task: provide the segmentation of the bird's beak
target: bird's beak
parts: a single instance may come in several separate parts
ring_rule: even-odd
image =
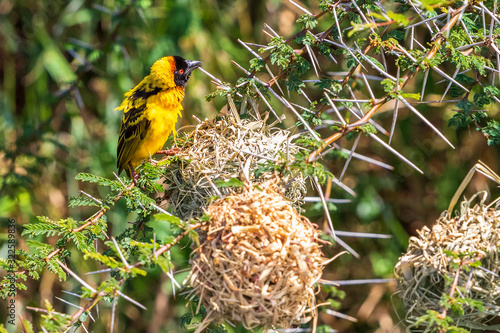
[[[197,61],[186,60],[186,62],[188,66],[186,72],[187,70],[187,74],[191,73],[194,69],[201,67],[202,63],[203,62]]]

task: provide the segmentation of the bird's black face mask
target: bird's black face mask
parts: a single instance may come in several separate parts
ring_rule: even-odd
[[[184,87],[188,80],[192,71],[197,68],[201,67],[202,62],[196,61],[186,60],[179,56],[174,56],[176,68],[176,70],[174,73],[174,81],[177,86]]]

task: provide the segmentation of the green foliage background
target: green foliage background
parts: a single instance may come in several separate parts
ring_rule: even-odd
[[[94,212],[90,209],[68,208],[68,197],[77,195],[80,189],[101,198],[107,194],[87,183],[81,184],[74,177],[82,171],[111,178],[116,169],[116,146],[121,114],[115,110],[125,93],[147,74],[152,63],[162,56],[174,54],[203,62],[203,68],[225,81],[234,83],[241,73],[229,60],[246,65],[252,57],[236,40],[266,44],[270,41],[260,30],[265,21],[286,38],[300,29],[295,22],[303,12],[287,2],[275,0],[196,1],[83,1],[1,0],[0,8],[0,256],[5,257],[7,218],[13,218],[17,221],[18,249],[28,248],[21,234],[24,224],[35,221],[40,214],[55,220],[69,216],[82,220]],[[362,255],[360,260],[345,255],[332,263],[325,273],[325,279],[337,280],[391,277],[393,267],[400,253],[405,250],[408,237],[424,225],[430,225],[447,206],[463,177],[479,158],[496,171],[500,171],[500,154],[497,148],[488,147],[485,138],[473,129],[456,131],[446,125],[453,114],[453,107],[437,104],[419,109],[457,146],[453,151],[437,138],[430,129],[409,112],[401,112],[395,136],[395,148],[421,168],[426,175],[418,174],[380,147],[362,139],[357,151],[395,166],[393,173],[359,161],[353,161],[343,182],[355,189],[358,195],[351,204],[339,205],[332,213],[335,227],[341,230],[388,233],[394,236],[391,240],[357,239],[347,241]],[[123,332],[180,332],[180,316],[187,311],[181,296],[173,297],[170,282],[158,267],[144,279],[135,279],[125,286],[125,293],[145,305],[149,311],[143,311],[124,301],[118,304],[118,331]],[[340,311],[359,318],[358,324],[324,315],[320,319],[342,332],[389,332],[400,323],[391,301],[394,284],[342,287],[347,294]],[[27,280],[28,289],[16,296],[17,314],[37,324],[37,314],[23,309],[27,306],[40,306],[46,298],[60,311],[75,311],[53,297],[67,298],[60,290],[79,290],[79,285],[74,281],[60,283],[56,275],[47,272],[39,281]],[[209,78],[199,71],[194,73],[186,89],[183,118],[177,127],[195,123],[193,115],[201,119],[215,115],[222,106],[222,100],[205,101],[205,96],[215,89]],[[124,203],[120,202],[109,214],[109,234],[118,236],[134,218],[126,214]],[[110,321],[110,308],[100,309],[101,317],[92,329],[97,332],[105,331]],[[70,268],[81,273],[96,269],[92,263],[73,257]],[[172,252],[173,262],[187,264],[189,249],[183,244]],[[323,210],[320,204],[309,204],[307,213],[313,221],[322,223]],[[492,186],[484,178],[476,177],[469,187],[469,194]],[[332,160],[325,163],[338,177],[344,161]],[[351,198],[336,187],[331,197]],[[99,275],[92,275],[85,278],[91,284],[99,283]],[[313,11],[318,8],[316,2],[306,0],[305,5]],[[384,86],[374,87],[375,96],[384,95]],[[498,116],[498,106],[490,106],[490,116]],[[333,256],[339,249],[324,249],[327,256]],[[393,115],[385,111],[379,118],[388,120]],[[286,126],[295,124],[294,116],[288,116]],[[161,236],[162,224],[151,225]],[[412,84],[420,87],[423,80],[420,76]],[[5,308],[1,302],[0,318],[5,318]],[[182,281],[187,272],[177,274],[177,281]],[[346,61],[338,64],[338,70],[345,70]],[[429,88],[436,84],[430,76]]]

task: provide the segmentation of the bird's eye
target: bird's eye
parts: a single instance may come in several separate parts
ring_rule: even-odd
[[[178,69],[178,73],[182,75],[184,72],[183,68],[182,70],[181,68],[179,71]]]

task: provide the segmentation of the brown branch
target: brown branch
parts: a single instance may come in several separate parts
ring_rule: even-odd
[[[361,65],[359,63],[355,66],[353,66],[342,82],[341,85],[343,87],[347,84],[350,78],[354,73]],[[369,44],[368,44],[363,53],[365,55],[367,55],[368,51],[371,49],[372,45],[371,43]]]

